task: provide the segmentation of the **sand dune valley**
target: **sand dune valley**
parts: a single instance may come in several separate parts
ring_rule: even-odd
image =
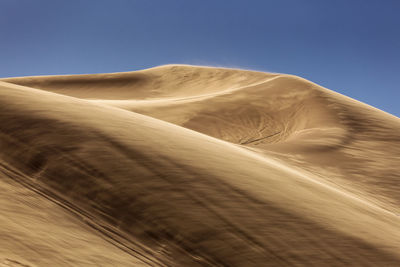
[[[183,65],[167,65],[138,71],[121,73],[5,78],[0,79],[0,266],[299,266],[400,266],[400,119],[387,113],[296,76],[243,70]]]

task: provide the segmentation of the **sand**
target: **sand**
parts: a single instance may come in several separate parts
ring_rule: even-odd
[[[0,200],[0,266],[183,266],[400,266],[400,119],[384,112],[295,76],[231,69],[177,65],[167,65],[135,72],[103,74],[29,77],[0,79],[0,184],[1,189]]]

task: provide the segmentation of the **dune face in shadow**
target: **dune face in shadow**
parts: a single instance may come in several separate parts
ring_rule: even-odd
[[[293,265],[338,266],[395,266],[400,264],[399,170],[400,146],[400,120],[395,117],[295,76],[217,68],[172,65],[127,73],[9,78],[0,80],[0,175],[3,179],[2,216],[18,218],[18,223],[3,219],[1,235],[17,237],[1,243],[0,255],[5,263],[13,261],[30,266],[56,265],[131,266],[141,265],[170,266],[204,265],[209,266],[289,266]],[[42,215],[40,207],[45,207],[48,212]],[[44,232],[44,225],[53,231]]]

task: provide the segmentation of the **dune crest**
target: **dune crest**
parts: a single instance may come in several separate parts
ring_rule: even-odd
[[[102,241],[77,241],[76,245],[84,248],[94,242],[93,253],[71,255],[84,258],[78,265],[99,265],[92,256],[102,251],[104,265],[127,265],[186,266],[190,265],[235,266],[335,265],[371,266],[383,265],[396,266],[400,261],[400,209],[400,177],[397,166],[400,155],[400,119],[295,76],[229,69],[178,65],[168,65],[135,72],[106,74],[8,78],[0,80],[0,169],[4,178],[0,186],[33,193],[32,198],[39,194],[46,197],[51,216],[65,216],[75,221],[69,227],[61,225],[45,238],[32,237],[13,241],[12,249],[0,251],[5,258],[13,257],[32,266],[52,263],[69,264],[72,258],[64,254],[60,244],[52,241],[63,227],[84,233],[94,240],[100,236],[107,237]],[[22,244],[29,245],[32,241],[40,248],[17,253],[15,249]],[[39,249],[47,243],[54,244],[54,250]],[[21,200],[20,208],[35,211]],[[30,229],[24,228],[18,234],[28,235]],[[42,218],[37,218],[50,225],[58,224]],[[16,227],[8,226],[9,232],[17,233]],[[67,247],[75,247],[71,236]],[[114,250],[107,252],[106,246],[111,246]],[[49,261],[38,260],[33,254]]]

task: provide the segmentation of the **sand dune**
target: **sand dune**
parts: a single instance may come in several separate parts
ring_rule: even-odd
[[[295,76],[229,69],[173,65],[169,65],[135,72],[107,74],[9,78],[0,80],[0,175],[4,178],[0,184],[3,188],[1,217],[2,235],[7,236],[1,244],[0,253],[5,265],[18,264],[32,266],[60,265],[127,266],[131,265],[178,266],[198,265],[215,266],[326,266],[396,266],[400,264],[399,168],[400,148],[400,119]]]

